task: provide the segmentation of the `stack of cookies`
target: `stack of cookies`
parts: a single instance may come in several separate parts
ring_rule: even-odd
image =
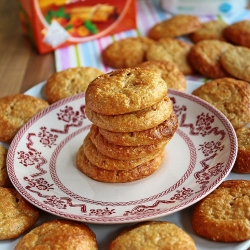
[[[150,175],[158,169],[162,162],[165,154],[164,148],[173,136],[178,126],[178,121],[176,116],[173,112],[173,108],[172,103],[167,94],[167,83],[156,73],[147,69],[137,68],[127,68],[118,70],[99,76],[90,83],[86,91],[86,106],[85,111],[88,118],[93,124],[83,143],[78,151],[76,158],[76,165],[84,174],[93,179],[98,181],[116,183],[129,182],[141,179]]]

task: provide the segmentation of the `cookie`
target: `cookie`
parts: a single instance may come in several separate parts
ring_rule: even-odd
[[[129,249],[137,250],[146,249],[169,250],[185,250],[183,249],[195,250],[196,248],[194,241],[189,234],[184,231],[173,223],[165,221],[145,221],[133,225],[125,229],[111,242],[109,246],[109,250],[131,250]]]
[[[119,115],[147,108],[159,102],[167,93],[167,84],[158,74],[149,70],[137,68],[130,68],[128,69],[121,69],[100,76],[91,82],[86,91],[85,99],[86,101],[86,107],[102,115]]]
[[[12,185],[8,175],[6,165],[6,161],[8,150],[4,147],[1,145],[0,146],[0,186],[3,187],[12,187]]]
[[[200,29],[194,32],[189,35],[189,39],[194,43],[198,43],[199,41],[206,40],[213,40],[226,41],[226,39],[223,34],[224,29],[229,26],[228,25],[228,24],[223,21],[218,19],[219,20],[213,20],[202,23]]]
[[[188,34],[196,31],[200,29],[201,25],[199,18],[195,16],[191,15],[176,15],[172,17],[163,21],[159,22],[149,29],[148,34],[147,34],[149,38],[156,40],[163,38],[169,37],[173,38]]]
[[[105,73],[100,70],[96,68],[92,67],[77,67],[73,68],[70,68],[53,74],[47,81],[44,88],[46,98],[50,104],[60,100],[77,94],[86,91],[88,84],[98,76]]]
[[[213,78],[214,79],[219,78],[226,77],[230,76],[228,72],[222,67],[220,60],[221,56],[228,50],[230,49],[231,50],[234,46],[229,43],[223,41],[213,40],[204,40],[195,44],[191,49],[188,55],[188,59],[189,61],[196,70],[201,74],[207,77]]]
[[[146,53],[146,55],[147,61],[156,60],[160,60],[165,61],[176,64],[180,71],[185,75],[189,75],[194,73],[194,70],[192,66],[189,62],[187,58],[187,54],[188,55],[192,45],[186,42],[179,40],[171,38],[163,38],[150,45]]]
[[[102,52],[101,56],[103,61],[106,65],[116,69],[133,67],[142,62],[145,61],[145,53],[148,48],[148,46],[154,42],[152,39],[145,37],[130,37],[117,41],[116,41],[107,46]]]
[[[244,127],[236,130],[236,134],[238,142],[238,150],[236,160],[234,165],[232,171],[238,173],[250,173],[250,127]]]
[[[238,79],[250,82],[250,69],[249,65],[250,57],[250,49],[245,47],[237,46],[236,46],[227,51],[221,56],[220,60],[221,64],[225,71],[226,71],[233,76]]]
[[[157,143],[163,140],[164,141],[170,141],[172,138],[178,127],[178,121],[177,116],[173,112],[168,119],[167,119],[162,123],[157,126],[147,130],[130,132],[119,133],[110,131],[105,129],[99,128],[99,132],[108,140],[112,143],[119,145],[126,146],[151,145],[149,144]]]
[[[184,75],[177,66],[173,63],[165,61],[156,61],[150,60],[152,61],[146,61],[136,66],[138,67],[148,69],[154,71],[160,75],[163,80],[167,83],[167,87],[173,89],[185,92],[186,90],[186,79]]]
[[[230,42],[236,44],[234,45],[238,45],[250,48],[250,20],[244,20],[232,24],[228,26],[228,27],[224,29],[223,34]]]
[[[235,130],[236,129],[243,127],[250,122],[250,86],[248,82],[243,81],[232,78],[221,78],[207,82],[198,88],[193,91],[192,94],[201,98],[214,106],[222,112],[226,116],[233,126]]]
[[[0,98],[0,141],[10,143],[16,134],[23,125],[31,118],[39,112],[49,106],[47,102],[41,99],[31,96],[23,94],[15,94],[6,96]]]
[[[212,241],[227,242],[237,242],[250,239],[249,215],[250,199],[250,181],[246,180],[228,180],[223,182],[220,186],[207,196],[197,203],[195,205],[192,218],[192,227],[197,234]]]
[[[158,125],[164,121],[169,118],[173,110],[172,101],[167,96],[159,102],[152,106],[148,108],[133,112],[121,115],[102,115],[89,109],[85,106],[85,111],[86,115],[90,121],[98,126],[98,127],[115,132],[131,132],[144,130],[152,128]]]
[[[4,240],[17,238],[27,230],[29,229],[35,224],[39,217],[39,210],[35,207],[26,201],[14,188],[8,188],[0,187],[0,212],[1,216],[0,227],[0,240]]]
[[[87,176],[92,179],[97,181],[109,183],[123,183],[130,182],[143,179],[153,174],[160,166],[164,158],[164,151],[159,155],[153,159],[130,170],[109,170],[97,167],[90,162],[84,154],[83,149],[83,147],[81,147],[78,152],[76,158],[76,165],[79,170]]]
[[[15,250],[45,249],[76,250],[74,249],[94,250],[98,249],[95,233],[84,223],[63,219],[59,219],[46,222],[38,226],[33,229],[22,238],[16,245]]]

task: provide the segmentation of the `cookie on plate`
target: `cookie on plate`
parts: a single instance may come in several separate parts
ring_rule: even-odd
[[[196,16],[190,15],[186,15],[182,14],[184,15],[176,15],[170,18],[163,21],[157,23],[152,27],[149,29],[148,33],[148,37],[152,39],[157,40],[163,38],[169,37],[173,38],[189,34],[196,31],[200,29],[201,25],[199,18]]]
[[[250,48],[250,20],[244,20],[232,24],[228,26],[228,27],[224,29],[223,34],[228,40],[236,45],[238,45]]]
[[[231,75],[222,67],[220,60],[220,58],[227,50],[231,50],[234,46],[229,43],[223,41],[213,40],[202,40],[194,45],[191,49],[188,55],[188,59],[189,61],[196,70],[203,75],[214,79],[223,77],[227,77]]]
[[[16,245],[15,250],[45,249],[75,250],[77,249],[92,250],[97,250],[98,248],[96,237],[95,233],[84,223],[69,220],[61,219],[46,222],[36,227],[26,234]]]
[[[0,227],[0,240],[4,240],[17,238],[27,230],[31,228],[37,221],[39,217],[40,213],[38,208],[37,208],[32,205],[27,201],[13,188],[8,188],[0,187],[0,212],[1,216]]]
[[[111,242],[109,246],[109,250],[121,250],[119,249],[128,250],[132,249],[135,250],[147,249],[168,250],[185,250],[183,249],[195,250],[196,248],[194,241],[189,234],[184,231],[173,223],[165,221],[144,221],[131,226],[125,229]]]
[[[45,95],[49,103],[51,104],[64,98],[69,97],[82,92],[86,91],[88,84],[98,76],[105,73],[100,70],[96,68],[92,67],[74,67],[76,68],[71,68],[55,73],[51,76],[50,76],[45,85],[44,92],[45,90]]]
[[[0,141],[7,143],[10,143],[16,134],[23,125],[31,118],[39,112],[49,106],[47,102],[41,99],[31,96],[23,94],[15,94],[6,96],[0,98]]]
[[[125,38],[121,40],[116,41],[107,46],[102,52],[102,58],[104,63],[108,66],[117,69],[124,68],[133,67],[142,62],[145,61],[145,53],[148,48],[148,46],[154,42],[152,39],[145,37],[128,37],[130,38]]]
[[[249,215],[250,199],[250,180],[228,180],[223,182],[220,186],[207,196],[197,203],[195,204],[192,219],[192,227],[197,234],[212,241],[225,242],[238,242],[250,239]]]
[[[214,106],[222,112],[226,116],[233,126],[235,130],[236,129],[243,127],[250,122],[250,86],[248,82],[243,81],[232,78],[221,78],[207,82],[193,91],[192,94],[201,98]]]
[[[9,178],[7,171],[6,164],[6,160],[8,151],[4,146],[0,145],[0,186],[3,187],[12,187],[12,184]]]
[[[250,82],[250,69],[249,65],[250,57],[250,48],[248,48],[240,46],[235,46],[229,50],[225,51],[225,52],[222,56],[221,55],[220,62],[225,71],[229,73],[231,75],[238,79]]]

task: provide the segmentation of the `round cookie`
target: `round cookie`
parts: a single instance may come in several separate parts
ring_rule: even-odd
[[[154,41],[146,37],[131,37],[116,41],[107,46],[102,52],[102,58],[104,63],[109,66],[116,69],[123,68],[133,67],[142,62],[145,61],[145,53],[148,48],[148,46],[154,42]]]
[[[221,79],[216,79],[212,81],[207,82],[192,92],[193,95],[197,96],[211,104],[221,111],[229,120],[232,124],[235,130],[236,129],[243,127],[250,122],[250,87],[249,83],[231,78],[219,78]]]
[[[6,96],[0,98],[0,141],[10,143],[16,134],[23,125],[31,118],[39,112],[49,106],[47,102],[41,99],[31,96],[23,94],[15,94]]]
[[[232,24],[225,28],[223,34],[229,41],[237,45],[238,45],[250,48],[250,20],[244,20]]]
[[[96,124],[98,127],[115,132],[131,132],[144,130],[155,127],[161,123],[168,118],[169,118],[173,110],[172,102],[167,95],[166,97],[159,102],[152,106],[148,108],[133,112],[121,115],[102,115],[89,109],[85,106],[85,111],[86,115],[92,123]]]
[[[69,220],[61,219],[46,222],[40,225],[33,229],[22,238],[16,245],[15,250],[20,250],[43,249],[49,249],[72,250],[80,249],[89,250],[97,250],[98,248],[95,234],[86,224],[79,222]]]
[[[147,108],[160,101],[167,93],[167,83],[156,73],[146,69],[136,68],[129,68],[114,71],[100,76],[91,82],[87,89],[85,97],[86,103],[86,107],[100,114],[107,115],[119,115]]]
[[[227,242],[237,242],[250,239],[249,215],[250,199],[250,181],[246,180],[228,180],[223,182],[220,186],[202,200],[195,204],[192,219],[192,227],[197,234],[212,241]]]
[[[237,129],[236,132],[238,143],[238,150],[236,160],[234,165],[232,171],[238,173],[250,173],[250,127],[242,127],[244,128]]]
[[[130,146],[147,145],[160,142],[161,141],[170,141],[178,127],[178,121],[177,116],[173,112],[168,119],[167,119],[162,123],[157,126],[147,130],[124,133],[120,133],[114,132],[100,128],[99,127],[99,132],[108,140],[112,143],[117,144],[115,145]]]
[[[173,223],[165,221],[146,221],[144,222],[138,223],[127,228],[123,231],[111,242],[109,246],[109,250],[128,250],[132,249],[135,250],[147,249],[168,250],[184,250],[186,249],[191,250],[195,250],[196,248],[194,241],[187,233]]]
[[[195,44],[191,49],[188,55],[188,59],[194,68],[200,73],[205,76],[215,79],[229,76],[229,72],[225,71],[221,64],[220,59],[220,58],[227,50],[231,50],[234,46],[228,43],[223,41],[213,40],[204,40]]]
[[[6,161],[8,150],[6,148],[1,145],[0,146],[0,186],[3,187],[12,187],[12,184],[9,178],[7,171],[6,165]]]
[[[250,82],[250,69],[249,65],[250,57],[250,49],[245,47],[237,46],[236,46],[227,51],[221,56],[220,61],[222,66],[225,70],[226,71],[233,76],[238,79]]]
[[[164,21],[163,21],[156,24],[152,27],[150,29],[148,32],[148,37],[152,39],[157,40],[163,38],[169,37],[173,38],[191,33],[196,31],[200,29],[201,25],[199,18],[195,16],[191,15],[176,15]]]
[[[179,40],[171,38],[162,38],[157,41],[150,46],[149,47],[146,53],[146,55],[147,61],[156,60],[160,60],[165,61],[176,64],[180,71],[185,75],[189,75],[194,73],[194,70],[192,66],[189,62],[187,58],[189,52],[192,46],[192,45],[186,42]]]
[[[147,177],[154,173],[160,166],[164,158],[164,151],[159,155],[155,158],[130,170],[109,170],[100,168],[92,164],[87,158],[84,154],[84,153],[81,147],[77,153],[76,160],[76,164],[77,168],[87,176],[92,179],[96,180],[97,181],[109,183],[121,183],[130,182],[142,179]]]
[[[167,61],[156,61],[150,60],[152,61],[147,61],[137,65],[137,67],[144,68],[154,71],[160,75],[163,80],[167,83],[168,88],[174,89],[176,90],[185,92],[186,90],[186,79],[184,75],[175,64]]]
[[[39,217],[39,209],[35,207],[29,203],[13,188],[8,188],[0,187],[0,212],[1,216],[0,225],[0,240],[4,240],[17,238],[27,230],[29,229],[35,224]]]
[[[45,85],[45,95],[49,103],[51,104],[64,98],[69,97],[82,92],[86,91],[88,84],[98,76],[105,73],[94,67],[76,67],[74,68],[70,68],[56,73],[51,76],[47,81]]]

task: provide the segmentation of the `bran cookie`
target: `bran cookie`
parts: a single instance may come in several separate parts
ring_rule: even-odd
[[[203,75],[214,79],[219,78],[230,76],[228,72],[222,67],[220,60],[221,56],[228,50],[231,50],[234,46],[229,43],[223,41],[213,40],[204,40],[195,44],[191,49],[188,55],[188,59],[189,61],[196,70]]]
[[[15,94],[6,96],[0,98],[0,141],[10,143],[16,134],[23,125],[31,118],[39,112],[49,106],[47,102],[41,99],[31,96],[23,94]]]
[[[249,83],[245,82],[246,81],[237,80],[233,78],[220,78],[207,82],[192,92],[193,95],[197,96],[211,104],[221,111],[229,120],[234,128],[237,129],[243,127],[250,122],[250,87]]]
[[[228,26],[228,27],[224,29],[223,34],[228,40],[236,45],[242,46],[250,48],[250,20],[244,20],[232,24]]]
[[[90,162],[84,154],[84,153],[81,147],[77,153],[76,160],[76,165],[79,170],[87,176],[92,179],[97,181],[109,183],[123,183],[130,182],[138,180],[140,180],[149,176],[155,172],[160,166],[164,158],[165,151],[164,153],[164,151],[152,160],[138,166],[130,170],[109,170],[97,167]]]
[[[236,130],[236,134],[238,142],[238,150],[236,160],[232,170],[233,172],[242,173],[250,173],[250,127],[244,127]]]
[[[246,180],[228,180],[223,182],[220,186],[207,196],[197,203],[194,208],[192,219],[192,226],[195,232],[199,235],[213,241],[226,242],[237,242],[250,239],[249,215],[250,199],[250,181]]]
[[[39,217],[39,210],[28,202],[13,188],[8,188],[0,187],[0,212],[1,216],[0,225],[0,240],[13,239],[18,237],[35,224]]]
[[[99,127],[108,130],[115,132],[131,132],[144,130],[155,127],[161,123],[168,118],[169,118],[173,110],[172,102],[171,102],[170,98],[166,96],[159,102],[152,106],[148,108],[133,112],[121,115],[102,115],[98,113],[93,111],[87,107],[85,107],[85,112],[88,119]]]
[[[116,69],[133,67],[142,62],[145,61],[145,53],[148,48],[148,46],[154,42],[152,39],[145,37],[130,37],[117,41],[116,41],[107,46],[102,52],[102,58],[104,63],[109,66]]]
[[[226,71],[233,76],[238,79],[250,82],[250,69],[249,65],[250,57],[250,49],[245,47],[237,46],[236,46],[227,51],[221,56],[220,60],[221,64],[225,71]]]
[[[6,148],[1,145],[0,146],[0,186],[3,187],[12,187],[12,184],[9,178],[7,171],[6,165],[6,161],[8,150]]]
[[[150,46],[149,47],[146,53],[146,55],[147,61],[156,60],[160,60],[170,62],[176,64],[180,71],[185,75],[189,75],[194,73],[194,70],[192,66],[189,62],[187,58],[187,56],[192,46],[192,45],[186,42],[179,40],[171,38],[162,38],[157,41]]]
[[[131,250],[129,249],[137,250],[146,249],[169,250],[184,250],[186,249],[191,250],[195,250],[196,248],[194,241],[189,234],[184,231],[173,223],[165,221],[146,221],[138,223],[127,228],[123,231],[111,242],[109,246],[109,250]]]
[[[97,250],[98,248],[96,237],[95,233],[84,223],[69,220],[61,219],[46,222],[38,226],[33,229],[22,238],[16,245],[15,250],[45,249],[75,250],[77,249],[92,250]]]
[[[129,68],[127,69],[120,69],[97,77],[88,87],[85,95],[86,105],[91,110],[103,115],[118,115],[127,113],[147,108],[160,101],[167,93],[167,84],[158,74],[149,70],[137,68]]]
[[[96,68],[92,67],[76,67],[74,68],[70,68],[56,73],[51,76],[47,81],[45,85],[45,95],[49,103],[51,104],[64,98],[72,96],[82,92],[86,91],[88,84],[98,76],[105,73],[100,70]]]
[[[167,87],[173,89],[185,92],[186,90],[186,79],[184,75],[177,66],[173,63],[165,61],[156,61],[150,60],[152,61],[147,61],[137,65],[137,67],[144,68],[154,71],[160,75],[163,80],[167,83]]]
[[[167,142],[171,140],[178,127],[178,121],[177,116],[173,112],[168,119],[167,119],[162,123],[150,129],[139,131],[119,133],[99,128],[99,131],[106,139],[115,144],[125,146],[129,146],[148,145],[162,141],[167,141]]]
[[[201,25],[199,18],[195,16],[191,15],[176,15],[166,20],[160,22],[156,24],[152,27],[150,29],[148,32],[148,37],[152,39],[157,40],[163,38],[169,37],[173,38],[189,34],[196,31],[200,29]]]

